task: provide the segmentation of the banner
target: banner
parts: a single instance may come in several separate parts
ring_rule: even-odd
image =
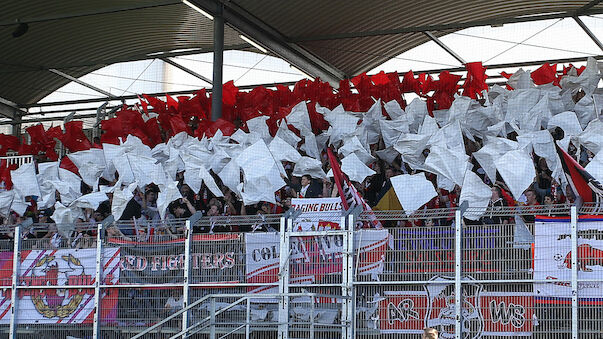
[[[121,259],[119,263],[121,269],[120,284],[149,284],[180,283],[183,279],[185,259],[185,248],[184,239],[156,242],[135,242],[112,238],[108,242],[121,246]],[[190,278],[190,283],[234,283],[242,281],[243,274],[243,245],[240,234],[198,234],[193,236],[191,247]]]
[[[291,284],[303,284],[318,283],[324,280],[329,275],[342,273],[343,238],[339,235],[328,235],[317,237],[291,237],[289,262]],[[279,233],[246,233],[245,238],[247,255],[246,260],[246,271],[247,283],[273,284],[278,282],[279,276],[280,244]],[[387,230],[361,230],[354,233],[355,247],[359,252],[354,255],[359,261],[355,267],[356,273],[360,275],[370,275],[374,280],[378,280],[378,275],[382,273],[390,236]],[[259,286],[249,289],[254,293],[275,293],[277,289],[271,286]]]
[[[297,231],[306,231],[332,229],[339,229],[339,225],[342,211],[342,202],[341,198],[336,197],[334,198],[295,198],[291,199],[291,204],[292,208],[301,210],[303,212],[294,221],[293,229]]]
[[[62,286],[66,288],[26,289],[19,290],[17,312],[18,322],[24,324],[69,324],[92,323],[94,312],[94,289],[96,266],[96,249],[34,250],[21,252],[22,257],[19,272],[19,286]],[[103,248],[103,255],[104,285],[118,284],[120,273],[119,265],[120,253],[118,248]],[[110,289],[101,296],[102,321],[111,323],[115,321],[117,302],[117,289]],[[10,318],[11,290],[7,289],[2,292],[2,299],[0,303],[0,324],[9,324]],[[3,286],[12,274],[12,252],[3,252],[2,257],[2,270],[0,274]],[[69,288],[69,286],[82,286],[83,284],[91,288]]]
[[[455,234],[454,228],[446,227],[416,228],[402,228],[391,230],[397,234],[394,236],[393,247],[395,251],[401,251],[403,256],[400,272],[411,273],[437,272],[441,273],[454,272],[455,266],[454,258]],[[499,226],[488,226],[484,225],[474,226],[468,225],[462,230],[463,254],[463,260],[468,264],[462,269],[466,272],[496,272],[502,269],[497,263],[503,262],[504,258],[511,252],[504,249],[508,247],[505,243],[505,239]]]
[[[542,297],[561,298],[571,298],[571,279],[572,263],[570,224],[569,218],[540,217],[535,221],[534,280],[550,280],[552,283],[534,283],[534,293]],[[603,275],[603,221],[602,217],[580,216],[577,226],[577,247],[578,252],[577,265],[579,280],[591,280],[587,282],[578,282],[578,299],[584,299],[589,298],[588,302],[594,302],[603,303],[603,281],[599,281]]]
[[[373,314],[367,314],[368,327],[377,328],[383,333],[422,334],[424,328],[430,327],[438,330],[441,338],[454,338],[455,328],[455,308],[454,281],[453,277],[445,277],[439,276],[432,279],[434,283],[424,285],[422,290],[394,291],[385,291],[383,297],[376,295],[377,300],[372,300],[373,304],[378,303],[379,309],[372,308]],[[464,338],[476,339],[485,336],[531,336],[533,328],[533,294],[529,292],[486,292],[481,284],[471,282],[471,278],[465,277],[463,281],[463,301],[462,309],[463,319],[462,323]],[[378,326],[374,319],[380,319]]]

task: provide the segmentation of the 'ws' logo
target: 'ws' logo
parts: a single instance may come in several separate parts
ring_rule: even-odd
[[[503,300],[499,303],[495,300],[491,300],[489,304],[490,316],[493,324],[500,323],[506,325],[511,324],[515,328],[522,328],[524,325],[526,320],[525,315],[525,306],[512,303],[508,303],[508,306]]]
[[[32,286],[52,286],[87,285],[91,284],[91,276],[85,274],[84,268],[79,259],[70,254],[55,258],[55,256],[46,255],[35,264],[32,270],[31,276],[24,277],[25,282]],[[64,318],[76,311],[86,293],[85,289],[70,289],[50,288],[48,289],[41,289],[31,290],[31,299],[37,311],[46,318],[51,318],[55,317]]]

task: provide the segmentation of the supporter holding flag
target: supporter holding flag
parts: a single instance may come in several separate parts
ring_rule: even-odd
[[[576,205],[579,206],[584,203],[594,204],[598,211],[603,207],[603,186],[575,160],[566,152],[556,144],[555,145],[557,152],[561,161],[562,167],[569,184],[569,186],[576,197]]]
[[[340,166],[336,158],[330,148],[327,150],[328,154],[328,158],[332,169],[335,182],[337,189],[342,200],[343,210],[348,211],[357,206],[362,206],[363,211],[367,212],[371,221],[366,225],[370,228],[383,228],[381,222],[375,217],[374,213],[368,204],[363,199],[347,177],[341,170]]]

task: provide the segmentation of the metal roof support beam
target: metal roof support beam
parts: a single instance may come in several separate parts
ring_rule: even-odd
[[[19,112],[20,110],[18,106],[14,103],[8,100],[1,98],[0,99],[0,115],[2,116],[13,120],[21,114],[18,113],[27,113],[25,112]]]
[[[0,97],[0,115],[12,120],[8,124],[12,124],[12,135],[19,137],[21,133],[21,119],[23,115],[28,113],[20,109],[18,105],[10,101]]]
[[[212,84],[212,80],[176,62],[168,58],[161,58],[162,61],[182,70],[183,71],[196,77],[207,83]]]
[[[224,37],[224,27],[223,6],[221,3],[217,3],[216,9],[214,12],[213,26],[214,35],[213,44],[214,48],[213,59],[213,83],[215,86],[212,85],[212,97],[211,120],[215,121],[222,117],[222,101],[223,67]]]
[[[381,30],[358,32],[346,32],[331,34],[311,36],[303,36],[293,37],[288,41],[292,42],[319,41],[324,40],[332,40],[367,37],[390,35],[409,33],[415,33],[429,31],[435,31],[458,30],[472,27],[500,25],[514,23],[530,22],[571,17],[578,15],[586,15],[603,14],[603,9],[597,8],[593,10],[592,6],[584,9],[586,6],[576,11],[572,11],[557,13],[537,15],[530,15],[502,18],[492,18],[480,20],[463,22],[457,22],[445,24],[430,25],[422,26],[406,27],[395,29]],[[597,0],[593,6],[602,1]]]
[[[49,69],[49,71],[55,74],[77,83],[104,95],[108,97],[115,98],[116,96],[95,86],[94,86],[74,77],[58,70],[56,69]]]
[[[449,47],[445,44],[437,37],[429,31],[422,32],[427,36],[434,42],[447,52],[449,54],[462,64],[466,64],[466,61]]]
[[[593,0],[589,2],[589,3],[577,10],[574,16],[584,15],[589,14],[591,14],[587,12],[593,7],[597,5],[603,1],[601,0]]]
[[[338,87],[339,81],[347,77],[344,73],[333,66],[317,57],[308,51],[295,44],[289,43],[284,36],[240,7],[234,2],[228,2],[224,5],[223,12],[224,21],[230,26],[241,33],[254,39],[271,52],[279,57],[288,61],[297,67],[310,74],[330,83],[333,87]],[[213,0],[190,0],[192,3],[210,13],[216,13],[218,5]]]
[[[603,44],[593,33],[579,17],[576,16],[573,18],[576,22],[584,31],[595,43],[603,52]]]
[[[82,104],[91,103],[96,103],[108,101],[113,102],[118,101],[133,100],[139,97],[136,95],[126,95],[113,98],[96,98],[72,100],[27,104],[21,106],[27,108]],[[483,65],[489,69],[494,69],[509,68],[531,66],[540,66],[545,63],[568,63],[583,62],[587,60],[587,57],[575,57],[573,58],[547,59],[525,62],[491,64]],[[269,83],[252,85],[240,86],[238,90],[250,90],[254,88],[262,86],[268,88],[273,88],[277,85],[292,86],[296,84],[296,81],[276,83]],[[416,70],[415,73],[439,73],[443,71],[456,72],[461,72],[466,71],[465,66],[459,67],[445,68],[425,70]],[[199,90],[198,89],[187,90],[170,92],[170,95],[182,95],[191,94]],[[64,109],[66,110],[52,111],[51,113],[67,112],[80,111],[80,109]],[[161,97],[165,96],[165,92],[159,92],[157,93],[149,93],[147,95]],[[592,57],[598,60],[603,60],[603,54],[599,55],[592,55]],[[48,112],[32,112],[31,114],[40,114]],[[400,76],[404,76],[404,72],[399,72]],[[93,107],[88,110],[95,110],[97,107]],[[210,88],[207,92],[211,92]]]

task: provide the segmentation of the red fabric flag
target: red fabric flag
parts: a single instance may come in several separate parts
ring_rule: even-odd
[[[10,135],[0,134],[0,156],[5,156],[8,150],[17,151],[19,148],[20,142],[18,137]]]
[[[66,156],[65,156],[61,159],[59,167],[70,171],[74,173],[75,174],[79,175],[79,171],[76,165]]]
[[[162,142],[163,142],[160,129],[156,118],[152,118],[144,122],[143,130],[144,130],[151,144],[147,146],[153,147]]]
[[[312,128],[315,134],[319,134],[319,133],[328,129],[330,124],[324,119],[324,116],[316,111],[316,103],[312,102],[307,103],[307,107]]]
[[[410,70],[404,74],[403,80],[401,84],[401,92],[405,93],[409,93],[413,92],[417,94],[418,96],[420,93],[420,84],[419,80],[414,77],[414,74],[412,70]]]
[[[556,144],[555,145],[556,149],[560,159],[565,174],[570,186],[572,189],[576,197],[580,197],[584,203],[596,203],[598,207],[601,207],[603,202],[603,186],[566,152]]]
[[[371,77],[371,81],[377,86],[386,85],[390,83],[391,81],[388,75],[383,71],[379,72],[379,73],[372,76]]]
[[[454,96],[458,91],[459,86],[458,81],[463,77],[460,75],[453,75],[448,71],[444,71],[439,74],[439,80],[434,82],[433,88],[434,90],[433,99],[437,105],[437,109],[446,109],[450,108],[452,103],[454,100]]]
[[[13,164],[9,166],[7,161],[5,160],[1,160],[0,163],[0,183],[3,183],[6,190],[10,190],[12,189],[11,170],[15,170],[18,168],[17,164]]]
[[[59,139],[68,150],[72,152],[87,150],[91,148],[92,146],[90,142],[83,132],[83,121],[71,121],[64,124],[65,132]]]
[[[167,111],[166,107],[166,103],[159,99],[155,97],[150,96],[146,94],[143,94],[143,96],[152,107],[154,112],[159,114],[164,113]]]
[[[232,135],[235,131],[235,125],[230,122],[221,118],[207,125],[203,131],[200,131],[199,137],[202,137],[203,133],[208,137],[213,137],[217,131],[217,130],[221,130],[224,136],[228,136]]]
[[[176,100],[168,94],[166,94],[166,98],[168,109],[173,109],[173,111],[178,112],[178,101]]]
[[[236,104],[237,100],[237,95],[239,91],[237,87],[234,85],[234,81],[231,80],[223,85],[222,92],[222,97],[224,106],[225,105],[233,106]]]
[[[101,143],[106,143],[119,145],[119,137],[123,136],[122,120],[118,117],[107,120],[101,121],[101,129],[105,132],[101,136]]]
[[[148,105],[146,101],[144,100],[139,96],[138,97],[139,101],[143,109],[144,113],[147,113],[148,115]]]
[[[187,132],[188,134],[188,129],[189,129],[187,125],[184,121],[181,116],[177,115],[174,115],[169,118],[171,134],[172,136],[177,134],[181,132]]]
[[[482,66],[482,62],[474,62],[468,63],[465,66],[467,70],[467,76],[465,81],[462,87],[464,89],[462,95],[472,97],[470,98],[477,99],[477,94],[481,94],[482,91],[489,89],[486,83],[486,79],[489,77],[486,74],[486,67]]]
[[[334,178],[339,194],[342,200],[342,205],[345,211],[349,211],[357,206],[361,206],[363,210],[368,216],[370,220],[368,227],[379,228],[384,228],[381,224],[370,207],[359,194],[346,175],[341,170],[337,160],[330,148],[328,148],[327,152],[333,173]]]
[[[557,79],[556,68],[557,68],[557,64],[550,65],[549,63],[546,63],[534,71],[530,73],[533,80],[535,85],[541,85],[550,83],[554,83]]]

